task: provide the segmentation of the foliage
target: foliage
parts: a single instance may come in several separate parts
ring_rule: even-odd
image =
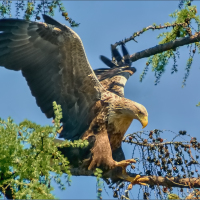
[[[171,27],[174,28],[170,31],[164,32],[159,34],[157,38],[164,38],[158,43],[160,44],[164,44],[173,41],[178,38],[189,36],[199,31],[200,29],[200,18],[198,14],[197,16],[197,10],[196,6],[191,6],[191,4],[187,0],[184,4],[184,9],[178,10],[177,9],[174,13],[170,14],[170,17],[174,18],[176,20],[172,23],[167,22],[163,25],[165,26],[153,24],[154,29],[152,30],[159,29],[167,29]],[[172,74],[178,71],[176,61],[178,56],[179,59],[179,51],[178,53],[179,48],[175,48],[177,49],[172,49],[149,57],[145,67],[140,77],[141,82],[147,73],[147,69],[150,64],[152,65],[152,69],[155,73],[156,81],[155,79],[155,84],[156,86],[159,82],[160,78],[164,71],[170,59],[173,59],[174,63],[171,73]],[[196,42],[193,46],[193,44],[189,45],[189,58],[187,62],[186,71],[186,73],[183,80],[183,86],[185,86],[186,80],[189,75],[194,54],[196,53],[196,46],[198,49],[200,53],[200,43]],[[192,27],[196,25],[197,29],[196,29]],[[150,30],[148,26],[145,30]]]
[[[97,178],[97,198],[99,199],[103,198],[101,197],[102,191],[102,183],[101,179],[103,171],[101,169],[97,168],[96,169],[94,173],[94,174]]]
[[[7,17],[5,16],[11,17],[11,3],[13,2],[9,1],[2,1],[2,3],[0,3],[0,14],[1,18]]]
[[[173,194],[168,194],[168,199],[180,199],[178,195],[176,194],[171,193]]]
[[[133,33],[131,37],[125,39],[115,43],[115,48],[119,45],[123,45],[128,42],[132,40],[137,42],[135,38],[146,32],[150,30],[155,30],[170,29],[170,31],[166,31],[159,34],[157,38],[162,39],[159,43],[159,45],[166,44],[174,41],[180,38],[182,38],[196,34],[200,29],[200,17],[197,13],[197,7],[191,5],[191,1],[185,0],[180,2],[179,7],[180,9],[169,15],[176,21],[172,22],[173,23],[167,22],[163,25],[154,23],[147,27],[145,27],[141,30]],[[155,84],[156,86],[159,82],[161,77],[170,59],[172,59],[174,63],[170,73],[178,72],[177,65],[177,58],[179,58],[179,47],[175,49],[170,49],[164,52],[153,55],[148,58],[146,65],[140,77],[141,83],[147,73],[150,65],[152,65],[152,70],[155,74],[156,79]],[[183,79],[183,86],[186,86],[186,81],[189,75],[190,70],[194,55],[196,52],[196,48],[198,49],[198,53],[200,53],[200,45],[199,41],[189,45],[189,58],[187,62],[186,69],[186,73]],[[152,51],[149,48],[148,51]]]
[[[14,198],[21,199],[31,198],[34,199],[49,199],[56,198],[50,193],[53,189],[50,185],[50,180],[53,178],[59,185],[60,189],[65,189],[64,186],[59,177],[63,174],[63,172],[67,174],[67,181],[70,182],[70,177],[71,175],[69,167],[69,161],[57,150],[57,146],[80,146],[82,147],[87,146],[87,142],[82,144],[82,141],[73,143],[67,141],[62,144],[54,144],[54,140],[60,128],[60,120],[62,117],[62,112],[61,107],[54,102],[53,104],[55,116],[55,122],[53,126],[45,126],[43,127],[27,120],[25,120],[18,125],[14,123],[12,119],[8,117],[7,121],[0,119],[0,174],[1,178],[0,185],[0,189],[4,194],[7,193],[7,189],[10,188]],[[50,175],[50,171],[57,174],[53,177]]]
[[[27,20],[40,20],[42,14],[47,14],[51,16],[54,16],[55,11],[58,7],[59,12],[61,12],[61,15],[66,19],[64,20],[68,21],[71,27],[75,27],[79,26],[79,23],[76,23],[73,19],[68,16],[68,13],[60,0],[54,0],[50,1],[44,0],[37,1],[33,0],[23,1],[25,0],[13,1],[14,2],[11,1],[3,0],[1,4],[0,5],[0,18],[11,17],[12,17],[11,13],[12,9],[11,10],[11,5],[15,3],[16,9],[15,16],[16,18],[20,18],[22,13],[24,13],[24,14],[23,18]]]
[[[199,103],[195,106],[200,107],[200,102],[197,102]]]

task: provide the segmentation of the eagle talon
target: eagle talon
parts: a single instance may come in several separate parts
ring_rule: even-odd
[[[131,163],[135,163],[136,161],[133,159],[129,159],[131,160],[126,160],[119,162],[118,166],[121,166],[122,168],[122,170],[121,175],[118,176],[119,178],[124,180],[125,181],[131,182],[130,183],[127,189],[130,190],[132,189],[133,185],[139,184],[138,185],[148,186],[148,184],[144,182],[148,182],[149,180],[150,179],[146,177],[142,177],[139,175],[137,175],[134,177],[129,176],[126,171],[126,166]]]
[[[132,178],[134,177],[130,177],[130,179],[133,179],[129,182],[131,182],[128,187],[128,188],[126,189],[131,190],[134,184],[135,186],[137,184],[147,186],[148,184],[141,182],[147,180],[146,178],[142,178],[140,175],[136,175],[136,177]]]
[[[116,162],[115,168],[116,167],[121,167],[125,169],[128,165],[132,163],[136,163],[137,162],[133,159],[128,159],[130,160],[123,160],[119,162]]]

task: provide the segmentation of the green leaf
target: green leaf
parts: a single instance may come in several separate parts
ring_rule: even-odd
[[[180,197],[176,194],[168,194],[168,199],[180,199]]]

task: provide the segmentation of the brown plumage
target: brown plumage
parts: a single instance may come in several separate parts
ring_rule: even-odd
[[[148,122],[148,115],[145,107],[137,103],[124,98],[124,86],[129,77],[135,72],[135,68],[131,67],[130,57],[124,46],[122,46],[124,57],[122,58],[116,48],[112,46],[113,61],[111,61],[105,57],[101,56],[102,61],[110,67],[110,69],[98,69],[93,71],[87,59],[82,42],[78,35],[68,27],[57,22],[44,14],[44,19],[47,24],[15,19],[4,19],[0,20],[0,66],[16,71],[21,70],[30,88],[32,94],[36,99],[37,104],[48,118],[54,117],[52,103],[54,101],[61,105],[63,112],[63,120],[62,118],[63,128],[60,137],[73,140],[81,138],[86,139],[92,135],[96,138],[93,148],[91,150],[93,156],[88,169],[92,169],[97,166],[107,167],[111,168],[127,164],[127,162],[115,162],[112,157],[112,152],[120,147],[123,136],[130,125],[133,119],[139,120],[144,128]]]

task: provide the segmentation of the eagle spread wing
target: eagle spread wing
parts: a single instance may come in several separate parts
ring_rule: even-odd
[[[68,27],[61,24],[48,16],[44,15],[44,19],[47,24],[16,19],[0,19],[0,65],[12,70],[21,70],[31,90],[33,96],[35,96],[37,104],[48,118],[54,117],[52,102],[55,101],[62,106],[63,116],[62,120],[63,126],[63,130],[59,136],[72,140],[81,138],[86,139],[91,135],[95,137],[95,142],[91,152],[93,155],[89,168],[105,165],[111,167],[122,166],[128,163],[123,161],[119,163],[115,162],[112,157],[112,152],[116,151],[120,148],[122,139],[133,119],[139,120],[145,128],[148,122],[146,109],[140,104],[124,98],[124,87],[127,80],[136,70],[131,66],[130,57],[125,47],[122,45],[123,58],[119,53],[115,47],[111,45],[112,51],[112,61],[105,57],[101,56],[102,61],[111,68],[109,69],[98,69],[93,71],[87,59],[82,42],[78,35]]]
[[[52,102],[55,101],[62,106],[63,113],[63,131],[60,136],[69,139],[78,139],[84,132],[88,128],[89,124],[93,117],[91,110],[97,100],[100,99],[100,95],[101,85],[95,75],[87,59],[82,42],[78,35],[71,29],[57,22],[44,14],[44,20],[51,24],[39,23],[16,19],[4,19],[0,20],[0,66],[4,66],[8,69],[15,70],[21,70],[31,90],[33,96],[35,96],[37,104],[46,115],[49,118],[53,117],[53,113]]]

